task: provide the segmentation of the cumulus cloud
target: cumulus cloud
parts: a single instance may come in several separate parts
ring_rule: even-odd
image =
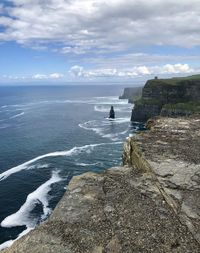
[[[50,79],[61,79],[64,75],[60,73],[53,73],[48,75],[44,74],[36,74],[32,76],[32,79],[39,80],[43,80],[47,79],[45,80]]]
[[[8,7],[0,5],[1,18],[0,23],[4,28],[0,35],[0,40],[5,41],[13,40],[26,45],[33,46],[36,44],[44,45],[50,42],[54,43],[58,42],[56,50],[64,54],[104,53],[116,51],[121,51],[132,48],[137,45],[173,45],[185,47],[190,47],[200,45],[200,35],[199,31],[200,23],[200,0],[183,0],[179,1],[169,0],[153,0],[149,1],[143,0],[64,0],[9,0],[13,4]]]
[[[142,66],[134,67],[131,69],[118,69],[120,70],[114,69],[102,69],[86,70],[81,66],[74,66],[70,69],[70,73],[73,77],[86,78],[90,78],[115,77],[119,78],[121,77],[126,78],[130,78],[149,75],[166,74],[181,74],[192,73],[195,71],[187,64],[173,64],[175,65],[169,64],[165,64],[167,65],[159,66],[150,66],[152,67]]]
[[[72,76],[77,77],[83,77],[85,74],[84,68],[81,66],[76,65],[72,67],[71,68],[69,72]]]

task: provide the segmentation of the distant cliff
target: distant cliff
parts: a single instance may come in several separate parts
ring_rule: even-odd
[[[120,99],[128,99],[129,104],[130,103],[133,103],[135,99],[138,99],[136,98],[141,97],[142,91],[142,87],[127,87],[129,88],[124,88],[124,92],[123,93],[119,98]]]
[[[131,121],[145,121],[152,117],[160,115],[173,117],[180,116],[186,116],[200,111],[200,75],[191,76],[182,78],[162,79],[155,79],[147,81],[142,91],[142,95],[140,99],[134,101],[135,105],[132,114]]]

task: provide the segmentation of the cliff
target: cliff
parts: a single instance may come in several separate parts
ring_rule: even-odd
[[[147,81],[143,89],[141,98],[135,101],[135,105],[133,109],[132,114],[131,121],[147,121],[149,118],[154,117],[159,115],[164,116],[174,117],[179,116],[187,116],[196,113],[200,112],[200,75],[195,75],[197,76],[192,76],[183,78],[161,79],[155,79]]]
[[[52,252],[85,253],[148,253],[153,252],[162,253],[196,253],[200,252],[200,162],[199,153],[200,149],[200,117],[195,117],[178,119],[162,118],[149,122],[148,126],[152,125],[151,130],[143,132],[128,139],[124,146],[123,162],[125,166],[112,168],[100,174],[92,173],[86,173],[72,179],[64,196],[59,203],[48,221],[44,223],[16,242],[3,253],[48,253]]]
[[[128,99],[129,104],[130,103],[133,103],[135,99],[136,99],[141,96],[142,92],[142,87],[131,87],[127,88],[124,88],[123,94],[118,98],[121,99]]]

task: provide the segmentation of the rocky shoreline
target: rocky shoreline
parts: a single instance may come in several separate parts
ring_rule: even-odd
[[[63,252],[74,253],[123,253],[144,252],[169,253],[173,252],[182,253],[195,253],[200,252],[200,186],[200,162],[199,158],[200,144],[200,116],[175,119],[169,118],[160,118],[149,123],[151,130],[143,132],[128,139],[124,146],[123,162],[124,166],[110,169],[101,174],[89,173],[74,177],[71,181],[65,194],[49,219],[28,234],[17,241],[9,248],[2,252],[7,253],[26,253],[30,252],[37,253]]]

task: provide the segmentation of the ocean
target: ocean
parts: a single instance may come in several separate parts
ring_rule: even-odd
[[[107,168],[122,164],[121,159],[123,144],[127,136],[134,133],[143,128],[139,123],[130,124],[132,105],[126,100],[119,100],[118,96],[122,94],[124,86],[118,85],[69,85],[67,86],[26,86],[0,87],[0,226],[0,249],[12,244],[14,240],[32,229],[47,218],[63,195],[71,178],[76,175],[89,171],[100,172]],[[111,121],[107,117],[112,104],[116,114],[116,119]]]

